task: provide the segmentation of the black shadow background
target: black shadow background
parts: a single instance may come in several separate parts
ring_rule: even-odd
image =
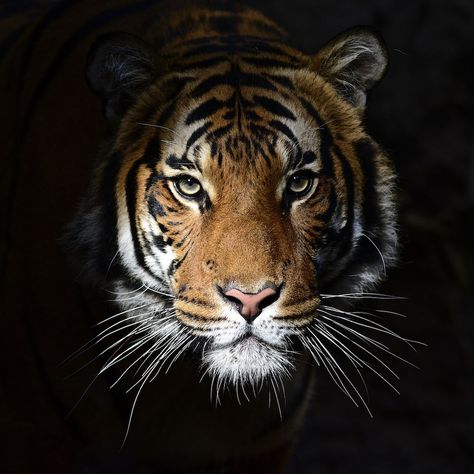
[[[258,8],[287,29],[294,44],[306,52],[314,52],[337,33],[356,25],[371,25],[380,31],[388,46],[390,64],[385,78],[370,94],[367,113],[368,130],[389,152],[399,173],[400,203],[400,231],[403,250],[399,267],[391,272],[381,292],[404,296],[407,300],[390,303],[389,309],[407,314],[407,319],[392,318],[389,325],[407,337],[425,342],[429,345],[415,353],[403,348],[399,352],[421,368],[417,370],[400,363],[394,364],[400,376],[398,396],[376,378],[368,378],[370,405],[374,415],[371,419],[364,410],[354,407],[325,375],[321,375],[292,464],[292,473],[437,474],[472,472],[473,411],[474,229],[473,87],[472,70],[474,51],[474,3],[469,0],[415,0],[411,1],[381,0],[352,1],[346,0],[280,0],[266,1],[248,0],[247,4]],[[46,12],[48,2],[8,2],[8,8],[27,8],[36,3]]]

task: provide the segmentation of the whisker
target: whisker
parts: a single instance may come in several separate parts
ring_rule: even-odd
[[[391,388],[399,395],[399,392],[388,380],[363,359],[356,355],[351,351],[351,352],[363,366],[369,369],[388,385]],[[331,329],[343,337],[344,337],[354,344],[357,345],[357,344],[342,333],[338,331],[334,328],[330,328],[330,326],[325,325],[325,327]],[[399,380],[399,378],[397,374],[387,366],[383,364],[389,372],[393,374],[396,379]],[[336,341],[342,346],[344,345],[334,336],[333,336]],[[366,352],[373,356],[374,355],[367,351]]]
[[[166,130],[176,135],[178,135],[178,133],[176,131],[164,126],[156,124],[153,124],[141,122],[136,122],[137,125],[140,125],[148,127],[161,129]]]
[[[389,335],[406,343],[410,348],[416,352],[416,348],[412,344],[426,345],[419,341],[405,338],[396,333],[385,326],[362,316],[361,315],[375,316],[371,313],[365,312],[353,312],[353,313],[341,310],[337,308],[330,307],[322,305],[325,309],[331,316],[336,318],[345,320],[353,324],[369,328],[372,330],[381,332]],[[364,321],[371,324],[366,325],[357,321],[355,321],[350,317],[360,320]],[[347,317],[336,315],[330,311],[346,315]]]
[[[376,309],[375,311],[381,313],[393,315],[398,316],[405,318],[407,317],[407,316],[401,313],[387,310]]]
[[[104,324],[112,319],[116,318],[125,314],[145,308],[150,306],[160,304],[156,302],[152,302],[137,307],[131,308],[128,309],[115,314],[95,324],[94,326],[99,326],[103,324]],[[157,313],[159,312],[158,310]]]
[[[330,318],[326,318],[326,322],[325,325],[329,327],[334,331],[338,332],[342,336],[348,339],[355,345],[361,349],[375,359],[381,364],[398,379],[399,379],[398,375],[386,364],[382,360],[376,356],[365,347],[361,345],[352,339],[342,333],[340,333],[334,328],[328,325],[328,321],[353,334],[360,339],[365,342],[366,339],[370,339],[361,334],[354,330],[336,321],[331,320]],[[413,364],[409,362],[387,349],[382,345],[376,346],[379,350],[383,351],[413,367],[418,368]],[[369,340],[372,342],[376,342],[378,341]]]
[[[373,315],[371,313],[363,312],[356,312],[352,313],[340,310],[339,309],[325,306],[325,308],[329,313],[332,317],[347,321],[352,324],[357,325],[362,327],[366,327],[372,330],[384,333],[389,335],[400,340],[408,345],[412,349],[416,351],[415,347],[410,343],[412,342],[416,343],[419,341],[412,341],[403,337],[379,323],[376,322],[362,316],[361,315],[363,314],[371,316]],[[354,321],[352,318],[370,323],[371,324],[365,324],[358,321]],[[331,312],[347,315],[348,317],[341,316]]]
[[[122,450],[124,446],[128,437],[134,412],[138,398],[147,380],[147,377],[145,377],[138,390],[133,402],[131,409],[125,434],[121,446]]]
[[[382,253],[378,247],[373,240],[369,236],[364,233],[361,233],[361,237],[362,236],[369,240],[370,244],[371,243],[378,253],[382,262],[383,267],[383,271],[386,276],[386,266],[384,257]]]
[[[140,293],[129,296],[125,298],[116,298],[107,300],[108,302],[112,302],[117,303],[128,301],[138,298],[140,298],[142,295],[146,293],[147,289],[145,287]]]
[[[269,378],[275,397],[278,410],[281,422],[283,419],[283,417],[280,402],[277,390],[275,386],[274,377],[272,373]]]
[[[171,294],[163,292],[163,291],[158,290],[151,288],[145,284],[146,285],[144,285],[146,289],[156,294],[174,299],[175,299],[175,296]]]
[[[124,339],[136,333],[135,329],[115,343],[99,353],[89,361],[78,369],[73,372],[67,377],[68,379],[81,371],[90,365],[102,356],[112,348],[114,347]],[[85,348],[78,353],[69,357],[70,361],[78,357],[94,346],[98,344],[107,337],[113,333],[106,335],[98,341],[94,342],[90,342],[86,344],[91,346]],[[112,332],[116,332],[126,328],[120,328]],[[138,322],[128,325],[130,326],[140,323]]]
[[[403,300],[407,299],[406,297],[390,295],[385,294],[373,293],[367,293],[362,292],[358,293],[334,294],[319,294],[324,299],[342,298],[349,299],[371,299],[392,300]]]

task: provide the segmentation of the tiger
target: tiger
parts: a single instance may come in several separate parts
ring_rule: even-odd
[[[323,366],[348,397],[356,396],[325,342],[336,341],[347,359],[370,369],[370,363],[353,354],[344,324],[347,313],[332,302],[340,297],[364,295],[373,290],[397,260],[396,176],[391,160],[364,128],[367,92],[383,77],[388,59],[382,37],[368,27],[353,28],[339,35],[311,56],[290,45],[284,29],[255,9],[227,2],[204,4],[193,2],[145,15],[134,32],[107,32],[91,45],[85,73],[89,88],[100,97],[108,126],[86,193],[65,231],[64,244],[80,269],[80,279],[112,295],[118,313],[107,318],[111,328],[99,334],[102,339],[125,329],[125,335],[111,345],[101,373],[118,371],[117,383],[126,373],[138,372],[131,414],[142,405],[147,409],[128,419],[124,447],[142,458],[156,462],[167,472],[284,472],[313,392],[315,378],[312,361]],[[367,344],[362,335],[356,344]]]

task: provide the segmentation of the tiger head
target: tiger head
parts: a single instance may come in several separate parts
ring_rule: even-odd
[[[304,55],[273,37],[213,35],[174,43],[160,50],[129,34],[111,34],[98,41],[91,52],[87,70],[90,87],[101,96],[112,132],[95,173],[92,187],[69,231],[75,246],[81,253],[81,265],[119,295],[117,299],[129,321],[135,318],[153,341],[157,357],[197,350],[205,370],[221,379],[235,383],[254,382],[292,369],[292,352],[300,350],[318,316],[322,295],[359,292],[375,284],[395,257],[396,241],[392,167],[377,144],[366,133],[362,123],[367,90],[380,79],[386,66],[386,52],[379,38],[367,29],[355,29],[335,38],[315,56]]]

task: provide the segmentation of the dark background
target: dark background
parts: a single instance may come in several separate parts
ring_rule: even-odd
[[[384,308],[406,314],[407,318],[387,317],[389,326],[409,338],[425,342],[428,347],[420,347],[416,353],[402,345],[395,347],[397,353],[419,366],[419,371],[396,360],[392,365],[400,375],[399,396],[375,377],[367,377],[372,418],[361,408],[354,407],[325,374],[320,374],[312,404],[293,459],[292,473],[373,473],[436,474],[473,472],[473,421],[474,215],[474,169],[472,68],[474,53],[474,2],[467,0],[400,1],[390,0],[351,1],[276,0],[242,2],[261,10],[288,30],[291,41],[307,53],[314,52],[337,33],[356,25],[370,25],[379,30],[387,44],[390,62],[386,77],[370,94],[367,112],[368,130],[386,149],[393,159],[399,175],[400,230],[402,251],[399,267],[391,270],[381,292],[403,296],[406,300],[389,302]],[[37,4],[43,14],[59,2],[24,2],[3,2],[17,9]],[[55,29],[54,17],[47,28]]]

